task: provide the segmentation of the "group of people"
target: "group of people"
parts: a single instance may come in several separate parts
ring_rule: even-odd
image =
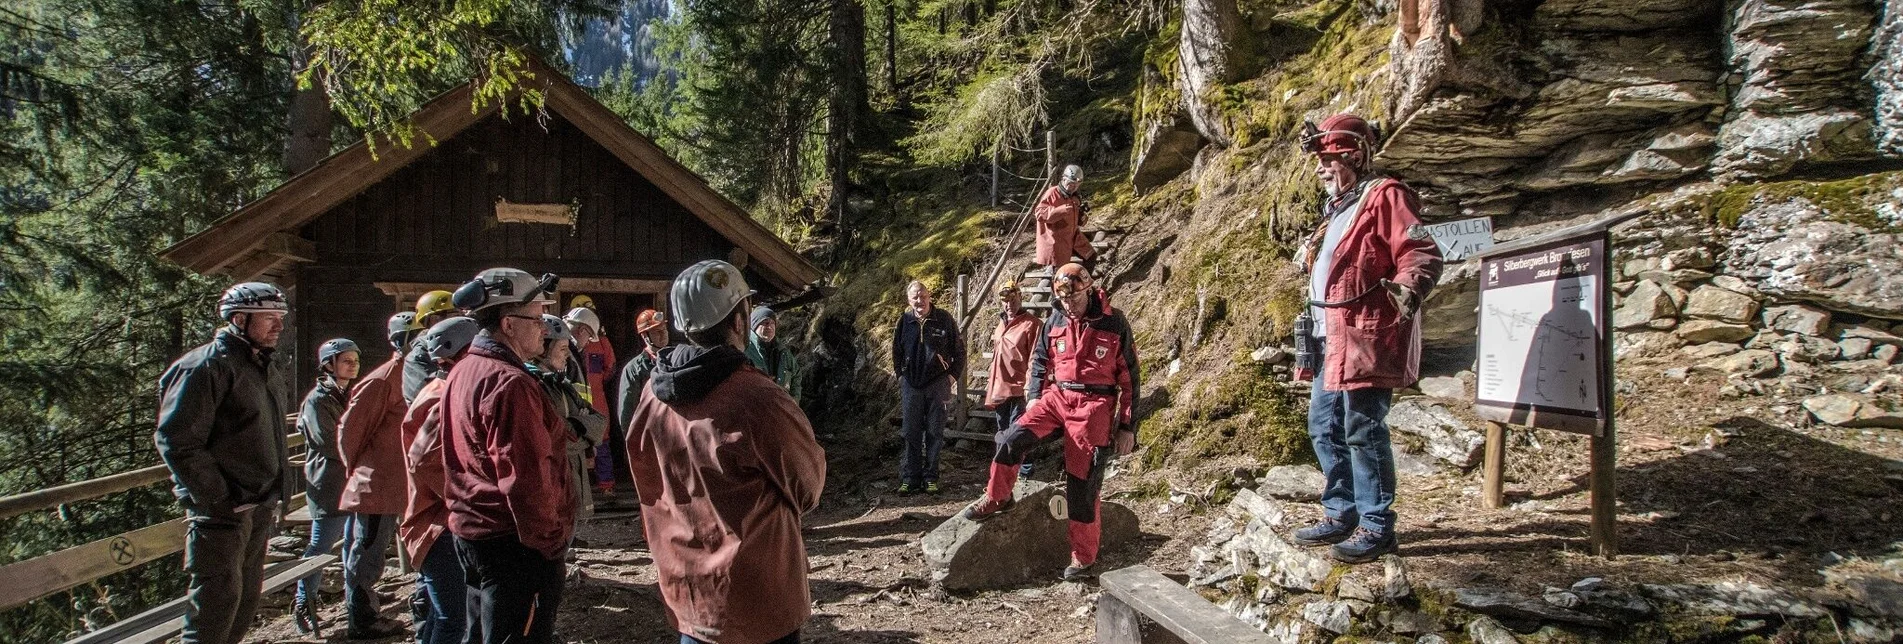
[[[592,511],[591,493],[615,489],[610,427],[619,427],[668,616],[683,642],[795,642],[811,608],[799,518],[818,504],[826,473],[824,453],[797,401],[800,385],[796,353],[779,340],[775,311],[757,306],[739,268],[711,259],[689,267],[670,285],[668,313],[646,309],[634,321],[643,345],[609,387],[616,360],[592,301],[580,297],[563,318],[547,313],[559,280],[510,268],[487,269],[454,292],[434,291],[388,321],[392,358],[363,375],[360,346],[342,337],[319,345],[320,374],[297,418],[308,454],[303,473],[312,522],[306,557],[326,552],[343,539],[347,635],[352,639],[393,637],[402,625],[381,618],[376,586],[393,539],[419,576],[412,607],[419,642],[550,642],[577,520]],[[1418,308],[1442,269],[1439,251],[1420,224],[1416,195],[1404,185],[1371,172],[1377,133],[1365,120],[1343,113],[1303,134],[1327,196],[1322,223],[1297,258],[1310,277],[1310,307],[1297,322],[1297,378],[1313,379],[1308,428],[1325,478],[1323,521],[1294,531],[1298,543],[1330,546],[1338,560],[1363,563],[1395,550],[1394,469],[1385,416],[1394,390],[1416,380],[1420,351]],[[1026,310],[1019,283],[1003,283],[983,404],[997,416],[996,446],[983,495],[960,512],[978,522],[1009,512],[1033,447],[1061,444],[1071,555],[1064,579],[1089,576],[1099,557],[1100,491],[1107,465],[1135,448],[1139,365],[1131,325],[1091,275],[1095,252],[1083,237],[1082,171],[1072,165],[1037,205],[1037,262],[1047,267],[1054,307],[1044,320]],[[163,375],[155,441],[188,514],[187,567],[192,574],[184,641],[240,642],[260,601],[265,545],[295,487],[269,368],[289,304],[276,286],[253,282],[235,285],[220,298],[221,326],[212,341],[181,356]],[[962,331],[923,282],[912,282],[891,345],[902,410],[899,494],[938,493],[938,455],[949,410],[966,369]],[[298,586],[293,613],[300,630],[318,630],[316,582],[309,578]],[[669,323],[688,343],[671,345]]]
[[[344,617],[348,639],[380,639],[406,634],[402,623],[384,618],[377,588],[393,541],[419,577],[410,603],[417,642],[551,642],[576,523],[592,511],[592,493],[613,489],[615,472],[608,439],[612,412],[625,430],[625,452],[671,617],[684,642],[794,642],[809,610],[799,516],[816,506],[825,476],[824,454],[794,396],[798,386],[794,353],[778,339],[776,313],[748,305],[753,295],[737,267],[713,260],[690,267],[670,287],[671,322],[689,343],[672,347],[665,313],[647,309],[635,319],[644,349],[620,369],[618,405],[610,405],[607,385],[615,362],[598,314],[584,295],[562,318],[545,312],[560,280],[511,268],[487,269],[454,292],[432,291],[387,321],[391,358],[363,374],[362,347],[345,337],[322,342],[316,356],[320,373],[296,418],[307,447],[302,486],[312,520],[305,557],[326,553],[343,541]],[[161,377],[156,444],[188,512],[187,567],[191,575],[184,642],[239,642],[254,619],[262,588],[265,547],[298,483],[289,463],[271,365],[289,306],[283,290],[252,281],[231,287],[219,300],[224,324],[211,342],[180,357]],[[321,634],[316,577],[299,583],[291,611],[299,631]]]

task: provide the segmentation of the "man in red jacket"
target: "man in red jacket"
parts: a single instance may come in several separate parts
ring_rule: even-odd
[[[1014,487],[1024,455],[1038,443],[1061,439],[1065,458],[1066,491],[1072,559],[1062,576],[1067,581],[1086,576],[1098,558],[1100,530],[1100,490],[1105,468],[1117,456],[1129,453],[1135,447],[1134,401],[1139,391],[1138,362],[1132,330],[1122,313],[1111,307],[1106,292],[1093,286],[1084,266],[1074,263],[1059,268],[1053,276],[1053,292],[1063,307],[1046,321],[1035,345],[1026,392],[1030,402],[1020,419],[998,438],[985,495],[963,512],[968,519],[981,521],[1015,506]]]
[[[414,333],[415,314],[406,310],[390,317],[388,338],[394,351],[389,359],[360,380],[352,390],[350,403],[340,421],[337,443],[348,478],[337,507],[351,514],[343,558],[347,639],[382,639],[402,633],[402,625],[379,618],[380,602],[375,587],[382,575],[399,518],[405,508],[407,479],[403,462],[404,447],[401,442],[401,423],[407,407],[402,394],[403,364],[408,341]]]
[[[538,279],[514,268],[486,269],[454,293],[455,306],[471,311],[481,330],[464,357],[449,373],[443,385],[441,418],[448,531],[453,535],[468,589],[466,643],[483,644],[551,641],[565,573],[564,555],[573,534],[574,520],[566,464],[567,428],[538,381],[524,365],[542,352],[545,329],[542,318],[558,280],[551,274]]]
[[[1036,250],[1035,261],[1042,266],[1054,267],[1070,262],[1074,255],[1088,266],[1095,260],[1095,250],[1084,237],[1081,228],[1084,222],[1085,206],[1080,193],[1082,174],[1080,166],[1070,165],[1065,168],[1059,184],[1049,187],[1033,210],[1036,221]]]
[[[1321,225],[1302,250],[1299,261],[1310,274],[1310,336],[1296,341],[1321,346],[1317,362],[1298,365],[1296,379],[1313,379],[1308,420],[1310,437],[1327,482],[1321,496],[1326,515],[1321,522],[1295,531],[1294,540],[1305,545],[1335,544],[1331,552],[1338,561],[1365,563],[1397,549],[1393,503],[1397,481],[1386,419],[1394,389],[1409,386],[1418,378],[1421,341],[1418,311],[1422,299],[1436,283],[1443,265],[1441,254],[1418,217],[1418,197],[1401,182],[1372,173],[1371,160],[1378,142],[1373,128],[1358,116],[1338,113],[1304,134],[1303,147],[1317,156],[1317,174],[1327,193]]]
[[[995,421],[998,435],[1005,433],[1026,409],[1025,392],[1032,354],[1043,322],[1022,307],[1022,296],[1016,281],[1007,280],[997,293],[1001,307],[998,324],[992,336],[992,360],[988,375],[984,406],[997,414]],[[1020,476],[1030,476],[1032,464],[1027,460],[1020,470]]]
[[[800,406],[772,378],[750,365],[743,349],[749,329],[749,290],[739,270],[726,262],[708,259],[689,268],[676,279],[669,294],[675,328],[686,334],[691,344],[665,348],[630,421],[626,441],[646,533],[670,621],[685,643],[753,644],[799,642],[800,629],[811,613],[808,564],[800,531],[800,516],[817,506],[825,481],[826,459]]]
[[[444,501],[444,462],[441,435],[441,399],[445,373],[463,356],[479,330],[476,322],[463,316],[439,321],[417,342],[438,369],[430,375],[406,412],[402,427],[408,485],[408,502],[397,533],[411,563],[418,570],[417,591],[422,601],[412,600],[418,644],[460,644],[466,632],[466,580],[451,541],[442,538],[447,529],[447,508]]]

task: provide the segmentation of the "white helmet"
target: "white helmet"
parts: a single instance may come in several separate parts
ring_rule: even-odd
[[[598,335],[602,332],[599,315],[590,308],[578,306],[568,311],[564,318],[570,325],[585,325]]]
[[[1068,182],[1072,181],[1079,182],[1083,181],[1083,171],[1081,167],[1074,164],[1065,166],[1062,175],[1062,180]]]
[[[224,292],[219,301],[220,317],[228,321],[237,313],[288,313],[288,304],[283,291],[273,284],[261,282],[247,282],[234,285]]]
[[[497,306],[526,303],[553,303],[552,295],[560,279],[554,274],[544,274],[539,280],[523,270],[511,268],[491,268],[483,271],[474,279],[458,288],[452,295],[452,303],[455,307],[472,312]]]
[[[690,267],[681,273],[672,284],[670,295],[673,322],[676,329],[685,333],[697,333],[713,327],[726,319],[737,306],[756,293],[748,287],[740,270],[728,262],[717,260],[705,260]]]
[[[544,342],[567,342],[573,339],[572,333],[564,320],[551,314],[541,314],[541,320],[544,326]]]

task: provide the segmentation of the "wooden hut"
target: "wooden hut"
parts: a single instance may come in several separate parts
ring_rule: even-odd
[[[452,290],[484,268],[506,266],[561,275],[559,308],[566,309],[573,296],[584,293],[596,301],[608,335],[624,359],[639,347],[632,319],[642,307],[666,308],[666,288],[677,273],[700,259],[726,259],[740,265],[763,300],[796,295],[816,283],[823,274],[784,242],[560,73],[537,65],[535,83],[546,93],[546,114],[501,114],[496,106],[471,112],[470,85],[439,96],[412,116],[422,133],[414,147],[353,145],[163,252],[164,258],[202,274],[219,274],[234,281],[268,280],[287,288],[291,296],[290,336],[280,344],[281,353],[294,349],[296,391],[314,378],[314,351],[326,338],[347,336],[364,347],[366,370],[388,356],[384,320],[431,289]]]

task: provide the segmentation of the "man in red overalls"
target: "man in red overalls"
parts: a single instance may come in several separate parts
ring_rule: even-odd
[[[1047,267],[1059,266],[1070,262],[1073,255],[1089,266],[1095,259],[1095,250],[1084,237],[1082,230],[1087,210],[1081,195],[1082,168],[1070,164],[1064,170],[1060,181],[1046,190],[1036,205],[1033,213],[1036,221],[1035,260],[1037,264]]]
[[[1025,454],[1039,442],[1062,439],[1067,480],[1066,490],[1072,560],[1064,572],[1065,581],[1085,577],[1096,561],[1099,548],[1099,494],[1105,467],[1117,456],[1131,452],[1136,442],[1132,407],[1139,390],[1135,345],[1131,328],[1122,313],[1112,308],[1104,290],[1093,287],[1085,268],[1072,262],[1059,268],[1053,278],[1053,291],[1063,308],[1048,319],[1036,343],[1025,393],[1031,401],[1019,420],[1000,436],[985,495],[963,512],[968,519],[981,521],[1015,506],[1013,490]]]

